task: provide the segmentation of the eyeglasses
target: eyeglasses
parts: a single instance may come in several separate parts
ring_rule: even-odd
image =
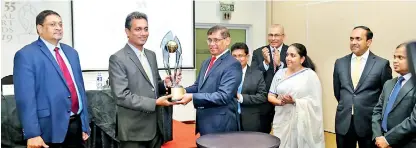
[[[285,35],[283,34],[268,34],[269,37],[275,37],[275,38]]]
[[[217,44],[221,41],[225,39],[219,39],[213,38],[215,39],[207,39],[207,43],[210,44],[213,42],[215,44]]]
[[[49,23],[44,25],[47,25],[53,28],[55,28],[59,26],[61,29],[63,27],[63,23],[59,23],[53,22],[55,23]],[[42,26],[43,26],[43,25],[42,24]]]
[[[247,57],[247,55],[245,53],[244,55],[242,54],[235,55],[234,53],[233,57],[238,58]]]

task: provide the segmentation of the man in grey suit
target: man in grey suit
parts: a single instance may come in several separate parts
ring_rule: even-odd
[[[334,94],[338,102],[335,123],[336,139],[338,148],[347,148],[356,147],[357,140],[360,147],[376,147],[372,141],[371,120],[374,106],[376,105],[384,83],[388,80],[392,78],[392,73],[389,65],[389,61],[374,54],[368,49],[372,42],[373,33],[368,27],[362,26],[357,26],[352,31],[350,37],[350,48],[353,53],[336,60],[333,75],[333,82]]]
[[[171,95],[159,97],[159,95],[164,94],[166,90],[165,86],[170,86],[170,79],[161,80],[158,70],[155,53],[143,47],[146,42],[149,35],[147,18],[146,14],[138,12],[132,12],[127,17],[125,23],[125,31],[128,37],[128,42],[125,47],[118,51],[109,58],[109,73],[112,91],[117,101],[117,137],[120,141],[120,148],[160,148],[163,143],[172,139],[172,109],[171,107],[172,103],[168,101]]]
[[[405,44],[401,44],[396,48],[394,55],[394,62],[393,60],[394,69],[400,76],[390,80],[385,83],[379,100],[373,111],[372,122],[373,139],[379,148],[395,147],[406,148],[416,148],[416,108],[415,85],[411,79],[412,75],[409,71]]]
[[[242,131],[254,131],[259,132],[270,133],[271,125],[268,121],[268,112],[267,108],[269,104],[266,97],[267,93],[266,88],[266,84],[264,80],[262,71],[261,71],[256,68],[251,67],[247,64],[249,57],[249,50],[248,46],[244,43],[239,42],[234,44],[231,48],[231,52],[232,56],[236,58],[241,64],[243,73],[242,80],[238,88],[237,95],[237,100],[239,103],[238,109],[240,120],[240,126]]]

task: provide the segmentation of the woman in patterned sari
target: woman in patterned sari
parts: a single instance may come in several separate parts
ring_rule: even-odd
[[[275,75],[272,82],[268,96],[268,101],[276,106],[275,109],[275,114],[273,122],[273,134],[281,139],[281,148],[325,148],[323,129],[322,96],[321,83],[315,71],[315,67],[311,59],[307,56],[307,52],[305,46],[299,43],[295,43],[288,47],[286,59],[287,67],[278,71]]]

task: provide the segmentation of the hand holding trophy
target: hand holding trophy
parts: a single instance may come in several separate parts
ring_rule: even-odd
[[[179,101],[185,93],[185,89],[179,83],[179,82],[181,78],[182,56],[182,52],[181,45],[179,40],[175,35],[175,38],[170,30],[163,38],[160,46],[162,50],[164,67],[167,74],[170,78],[171,82],[172,85],[166,87],[171,87],[171,94],[172,96],[171,101],[174,102]],[[174,65],[173,70],[174,68],[173,76],[172,74],[170,66],[170,59],[171,55],[174,55]]]

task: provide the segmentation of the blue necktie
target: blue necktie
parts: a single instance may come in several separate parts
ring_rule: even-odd
[[[238,89],[238,94],[241,94],[243,81],[242,81],[239,86]],[[239,101],[238,103],[238,111],[239,115],[241,113],[241,109]]]
[[[395,85],[389,98],[385,109],[383,118],[382,123],[382,127],[385,132],[387,132],[388,131],[387,126],[387,121],[388,115],[390,112],[394,103],[395,103],[396,99],[401,87],[402,82],[404,79],[401,75],[398,79],[397,83]]]

